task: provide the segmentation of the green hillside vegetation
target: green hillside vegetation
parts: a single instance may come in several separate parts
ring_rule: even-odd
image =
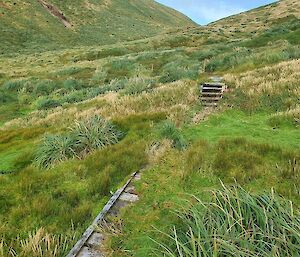
[[[75,26],[68,33],[85,30],[77,45],[46,40],[44,53],[39,43],[43,33],[35,42],[31,41],[22,54],[0,57],[0,172],[0,235],[0,256],[64,256],[110,197],[110,192],[116,190],[132,172],[147,166],[140,182],[135,183],[141,200],[133,206],[124,210],[118,231],[114,230],[106,244],[112,256],[161,256],[168,248],[170,256],[180,256],[176,250],[176,242],[185,243],[190,238],[184,236],[190,227],[198,229],[192,221],[207,216],[194,196],[204,202],[211,202],[211,191],[227,195],[226,200],[236,196],[231,186],[238,191],[241,201],[252,199],[247,208],[258,205],[272,209],[266,217],[271,219],[279,213],[279,221],[291,220],[292,241],[299,240],[299,230],[292,228],[299,221],[300,143],[299,129],[300,25],[298,1],[286,0],[213,23],[208,26],[174,30],[148,38],[107,45],[92,38],[87,44],[80,40],[88,40],[88,24],[58,2],[53,0]],[[223,76],[230,89],[217,109],[206,114],[199,100],[199,84],[215,75]],[[241,236],[240,227],[235,227],[237,244],[242,241],[241,248],[234,249],[229,256],[253,256],[257,246],[267,257],[272,253],[283,254],[274,246],[269,253],[264,241],[258,246],[254,242],[249,252],[245,255],[245,238]],[[32,6],[42,14],[47,15],[38,3],[24,4],[24,10],[29,11]],[[276,207],[262,204],[260,199],[274,199]],[[191,205],[195,215],[187,222],[185,214]],[[208,247],[207,257],[222,252]],[[66,30],[55,17],[49,16],[52,23],[61,25],[61,32]],[[8,48],[7,53],[20,49],[20,44],[15,44]],[[244,30],[240,29],[242,20],[252,20]],[[278,234],[291,233],[279,226],[275,229]],[[265,218],[262,212],[242,214]],[[263,232],[270,238],[275,235],[264,227]],[[48,29],[59,36],[60,30],[47,27],[45,35]],[[199,256],[189,247],[187,256]],[[293,206],[284,209],[287,200],[293,201]],[[189,23],[186,19],[177,18],[178,24]],[[235,210],[236,204],[229,206],[224,202],[228,210]],[[291,252],[284,252],[292,256],[298,248],[290,248]],[[119,1],[105,1],[108,7]],[[174,230],[180,237],[181,242],[174,238]],[[123,30],[124,36],[135,35]],[[202,245],[197,237],[199,253]],[[146,7],[154,2],[143,1]],[[214,222],[223,217],[216,214]],[[1,8],[12,6],[5,2]],[[282,244],[291,244],[288,239]],[[120,34],[119,40],[125,40]],[[142,25],[147,32],[152,32]],[[39,248],[43,255],[38,255]],[[260,226],[265,223],[252,224]]]
[[[53,0],[41,1],[35,0],[23,1],[3,0],[0,5],[0,21],[1,41],[0,43],[1,55],[12,54],[20,52],[24,52],[36,53],[41,51],[59,49],[85,45],[86,46],[110,44],[120,42],[128,41],[147,37],[161,33],[167,30],[190,26],[196,26],[193,22],[183,15],[152,0],[135,1],[121,0],[102,0],[98,1],[92,0],[71,0],[65,1]],[[43,7],[42,2],[51,5],[61,12],[70,24],[69,28],[58,18],[50,14],[47,9]]]

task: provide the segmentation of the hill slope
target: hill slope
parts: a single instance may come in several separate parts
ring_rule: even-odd
[[[208,26],[222,31],[233,32],[249,32],[255,34],[260,32],[275,25],[291,20],[300,19],[300,2],[296,0],[282,0],[277,2],[235,15],[228,17],[212,23]]]
[[[56,49],[63,46],[68,47],[79,45],[91,45],[95,44],[100,45],[113,43],[147,37],[164,31],[168,29],[195,25],[192,21],[180,13],[176,11],[157,3],[152,0],[104,0],[99,1],[91,0],[69,0],[65,1],[51,0],[39,0],[19,1],[5,0],[0,2],[0,21],[1,41],[0,45],[2,54],[9,52],[27,49],[38,50],[47,50]]]

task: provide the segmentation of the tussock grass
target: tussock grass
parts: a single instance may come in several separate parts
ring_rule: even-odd
[[[139,77],[135,77],[128,80],[125,86],[124,93],[126,95],[135,95],[143,93],[151,90],[153,86],[153,80],[151,80]]]
[[[73,137],[76,143],[75,149],[80,152],[80,155],[84,155],[96,149],[100,149],[110,145],[116,144],[122,138],[123,134],[122,132],[116,129],[114,125],[110,122],[99,116],[96,115],[89,118],[78,121],[75,124],[71,129],[71,137]]]
[[[149,191],[149,204],[143,206],[142,215],[135,215],[134,222],[141,216],[142,225],[134,224],[137,229],[133,241],[129,232],[125,239],[132,245],[139,241],[138,248],[148,240],[138,240],[138,233],[153,220],[162,220],[162,226],[170,225],[172,220],[166,213],[172,197],[178,198],[178,194],[187,192],[196,193],[215,179],[222,178],[226,181],[255,185],[255,189],[274,186],[282,194],[294,199],[299,196],[298,151],[288,151],[284,148],[297,147],[297,108],[299,96],[299,63],[295,59],[299,58],[298,1],[291,3],[289,7],[283,1],[277,4],[211,24],[207,27],[182,29],[147,39],[101,46],[105,42],[114,42],[125,39],[133,39],[140,35],[155,33],[146,24],[135,19],[135,25],[128,29],[127,19],[120,21],[118,16],[108,27],[96,25],[102,32],[95,35],[93,24],[77,25],[82,21],[63,2],[59,3],[78,27],[74,28],[81,37],[71,41],[73,32],[58,27],[53,17],[44,28],[55,27],[55,35],[47,34],[51,39],[58,36],[63,48],[68,48],[78,43],[80,47],[61,50],[55,42],[33,43],[30,39],[26,41],[25,51],[35,54],[21,55],[11,48],[7,54],[13,53],[13,58],[2,56],[0,64],[0,147],[1,167],[15,169],[17,173],[0,177],[0,233],[4,238],[4,244],[19,246],[18,235],[22,230],[22,236],[38,227],[46,227],[49,232],[68,234],[73,224],[77,231],[82,232],[106,201],[110,191],[115,190],[124,177],[148,163],[145,148],[158,137],[156,128],[160,122],[167,119],[175,122],[172,126],[166,125],[165,136],[160,136],[162,144],[154,149],[149,159],[160,176],[151,184],[156,185],[155,196]],[[189,142],[194,140],[186,151],[180,152],[170,145],[182,148],[185,129],[176,129],[180,125],[188,127],[196,109],[200,111],[198,84],[211,76],[210,72],[223,74],[232,72],[224,77],[232,90],[222,102],[226,106],[244,111],[242,115],[234,110],[217,118],[212,117],[197,128],[191,127],[189,134]],[[45,168],[40,169],[31,165],[33,152],[40,137],[45,131],[53,136],[52,142],[42,154],[49,153],[42,163],[54,162],[48,166],[52,172],[40,172]],[[86,122],[86,118],[96,115],[113,121],[127,134],[118,144],[114,144],[118,130],[111,134],[111,128],[107,123],[102,131],[102,121]],[[89,9],[82,8],[83,18],[107,10],[88,2]],[[5,48],[10,45],[5,38],[21,43],[23,37],[18,38],[11,27],[8,36],[3,34]],[[38,6],[37,2],[22,9],[14,23],[24,14],[31,17],[28,8]],[[76,134],[69,130],[76,120],[82,123]],[[166,159],[170,168],[167,172],[160,166]],[[117,8],[126,7],[124,1],[116,0]],[[169,185],[160,179],[163,175],[170,177]],[[120,23],[124,25],[117,35],[112,32],[116,28],[120,29]],[[152,16],[152,21],[157,20],[153,11],[145,13]],[[97,15],[97,20],[106,19],[106,15]],[[236,139],[219,141],[222,136]],[[44,36],[34,34],[37,42]],[[145,182],[140,191],[147,190]],[[242,139],[237,136],[248,137],[249,141]],[[178,166],[179,172],[174,172],[174,166]],[[277,17],[268,16],[269,11]],[[155,31],[164,30],[155,26]],[[110,147],[97,148],[104,144]],[[138,247],[127,247],[123,247],[132,250]],[[287,12],[293,16],[285,18]],[[109,33],[109,39],[102,36]],[[39,53],[42,48],[48,51]],[[172,187],[172,193],[166,191]],[[31,28],[27,34],[32,35]],[[146,223],[144,217],[150,218]],[[135,12],[132,8],[129,13]]]
[[[77,232],[72,235],[56,235],[48,233],[44,228],[41,228],[29,234],[28,233],[27,238],[23,239],[19,237],[17,245],[8,246],[2,241],[0,241],[0,257],[12,257],[16,256],[23,257],[33,256],[38,257],[54,257],[63,256],[67,254],[69,249],[76,241],[78,237]]]
[[[297,109],[299,94],[298,81],[300,70],[299,60],[294,60],[285,62],[272,66],[243,73],[239,75],[226,75],[225,78],[230,85],[235,88],[233,95],[228,98],[232,105],[242,110],[247,111],[252,113],[256,111],[264,111],[273,112],[286,111],[289,109]]]
[[[180,150],[184,149],[187,147],[187,143],[180,131],[175,125],[172,121],[171,121],[168,120],[161,123],[159,129],[159,133],[162,138],[168,139],[172,141],[173,147],[174,147]]]
[[[173,232],[169,236],[169,244],[160,244],[163,256],[266,256],[297,256],[300,250],[300,216],[294,211],[292,203],[279,197],[273,192],[261,195],[254,195],[249,193],[239,186],[227,187],[223,185],[222,190],[212,191],[212,198],[210,202],[205,203],[198,199],[196,204],[178,213],[181,221],[180,225],[174,227]]]
[[[74,157],[76,156],[76,153],[74,149],[76,144],[74,138],[68,137],[70,136],[58,135],[46,135],[43,139],[40,145],[37,150],[36,155],[36,160],[35,158],[36,164],[37,166],[43,168],[49,168],[58,163]]]
[[[300,108],[298,105],[296,108],[282,112],[278,112],[274,114],[272,114],[268,121],[269,124],[274,127],[291,126],[298,127],[300,123]]]
[[[103,148],[110,145],[116,144],[121,138],[123,134],[114,127],[111,123],[99,116],[96,115],[76,122],[74,126],[70,129],[70,133],[65,135],[48,135],[44,137],[40,145],[37,149],[36,156],[36,166],[43,168],[49,168],[58,163],[71,158],[82,158],[94,150]]]

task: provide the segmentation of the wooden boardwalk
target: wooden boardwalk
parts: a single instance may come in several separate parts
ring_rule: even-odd
[[[117,217],[121,209],[130,204],[135,202],[139,200],[139,198],[135,191],[133,183],[135,180],[139,180],[141,175],[141,171],[133,173],[123,187],[116,191],[95,219],[91,225],[87,229],[82,236],[80,240],[76,243],[72,249],[66,257],[105,257],[106,255],[104,244],[104,242],[107,236],[103,231],[96,229],[100,227],[109,226],[111,218]],[[224,83],[214,82],[216,83],[205,83],[201,85],[201,99],[204,106],[209,108],[213,107],[217,107],[219,100],[222,99],[224,93],[227,87]]]
[[[104,247],[103,243],[106,237],[105,232],[99,232],[96,228],[109,225],[109,221],[111,217],[115,217],[119,215],[120,210],[126,206],[139,200],[138,196],[135,192],[133,182],[140,179],[140,172],[134,172],[128,180],[123,187],[116,191],[98,215],[93,222],[91,226],[89,226],[80,239],[74,246],[67,256],[68,257],[102,257],[106,256]]]

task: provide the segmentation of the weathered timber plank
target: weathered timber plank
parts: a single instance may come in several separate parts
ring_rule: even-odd
[[[94,231],[96,226],[99,225],[100,221],[102,221],[106,215],[113,206],[115,203],[119,198],[126,188],[135,177],[138,173],[139,172],[134,172],[128,180],[123,187],[116,191],[102,210],[98,215],[93,222],[91,226],[89,226],[82,236],[81,238],[74,246],[66,257],[76,257],[90,237]]]

